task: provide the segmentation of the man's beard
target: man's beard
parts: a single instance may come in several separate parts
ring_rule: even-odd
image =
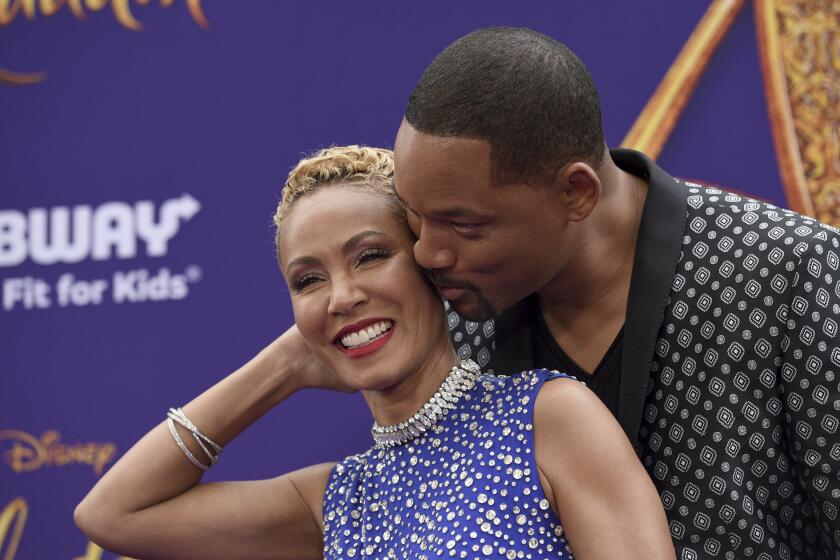
[[[439,285],[467,290],[464,295],[456,301],[449,301],[451,307],[455,309],[458,314],[468,320],[477,322],[489,320],[495,317],[499,313],[493,305],[476,286],[468,282],[449,279],[433,270],[426,272],[428,280],[435,286]]]
[[[496,309],[488,299],[478,290],[468,291],[465,297],[456,302],[450,302],[451,307],[455,309],[458,314],[470,321],[480,322],[489,320],[494,318],[498,313]]]

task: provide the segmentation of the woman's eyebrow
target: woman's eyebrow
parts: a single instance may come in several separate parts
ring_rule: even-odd
[[[287,264],[286,269],[286,274],[288,275],[292,268],[298,266],[318,264],[319,261],[315,258],[310,256],[303,256],[294,259]]]
[[[346,254],[353,250],[359,244],[369,237],[377,236],[381,236],[385,235],[381,232],[376,230],[365,230],[353,236],[345,242],[342,248],[342,252]]]

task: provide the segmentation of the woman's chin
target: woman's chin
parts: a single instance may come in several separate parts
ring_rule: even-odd
[[[389,369],[382,370],[379,366],[363,371],[358,370],[347,373],[345,377],[347,384],[361,391],[376,392],[383,392],[392,388],[402,380],[402,376]]]
[[[407,365],[403,360],[404,356],[396,355],[390,350],[397,347],[391,344],[380,348],[376,351],[360,356],[348,356],[346,351],[338,350],[343,354],[338,360],[335,370],[342,372],[341,376],[345,383],[361,391],[384,391],[399,383],[403,377],[401,373]]]

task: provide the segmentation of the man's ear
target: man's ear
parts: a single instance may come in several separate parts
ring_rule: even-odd
[[[583,221],[588,217],[597,205],[600,199],[602,191],[602,186],[599,176],[589,165],[583,162],[572,162],[563,168],[557,176],[554,188],[564,194],[565,211],[568,219],[574,222]]]

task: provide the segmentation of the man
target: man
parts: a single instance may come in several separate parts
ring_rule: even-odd
[[[840,232],[808,218],[733,194],[674,179],[639,152],[605,149],[598,96],[588,71],[569,49],[548,37],[525,29],[496,28],[477,31],[454,42],[432,62],[413,91],[395,143],[395,189],[407,208],[409,223],[418,238],[414,256],[458,314],[450,314],[451,333],[463,358],[475,351],[479,362],[502,374],[541,366],[572,373],[589,385],[621,423],[660,492],[679,558],[840,558],[840,483],[840,412],[838,326],[840,319]]]

